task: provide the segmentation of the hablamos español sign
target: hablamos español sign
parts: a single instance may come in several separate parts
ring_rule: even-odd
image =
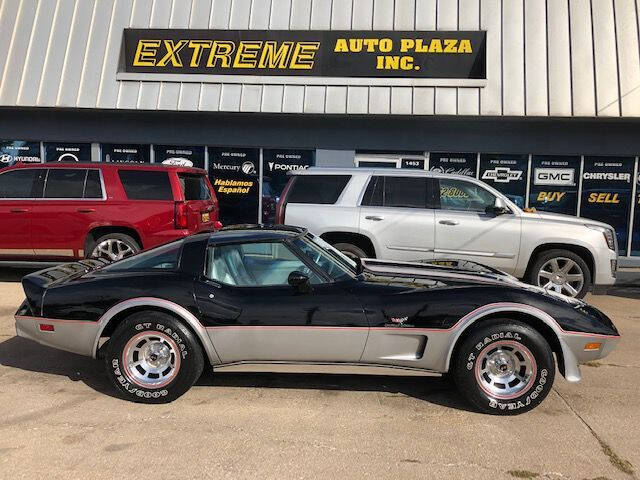
[[[234,30],[124,29],[124,73],[266,76],[338,77],[373,77],[425,79],[486,79],[486,31],[352,31]]]

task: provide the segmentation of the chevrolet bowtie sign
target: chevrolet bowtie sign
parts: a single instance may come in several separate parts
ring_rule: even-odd
[[[486,79],[486,31],[379,31],[209,30],[153,29],[124,29],[124,73],[186,74],[325,77],[372,77],[434,79]]]

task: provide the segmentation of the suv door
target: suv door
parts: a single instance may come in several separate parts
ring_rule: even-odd
[[[196,298],[213,344],[223,363],[246,361],[331,362],[358,362],[362,354],[368,333],[367,321],[358,299],[338,282],[331,281],[308,259],[303,260],[287,244],[279,242],[264,242],[209,246],[207,255],[205,275],[195,283]],[[309,276],[313,291],[302,293],[288,284],[288,275],[295,270]]]
[[[409,261],[413,260],[432,259],[435,242],[435,212],[432,206],[432,201],[428,198],[427,177],[394,175],[372,175],[362,199],[359,215],[360,232],[372,239],[378,258],[385,259]]]
[[[435,259],[452,258],[470,260],[490,266],[511,273],[515,270],[519,254],[521,231],[521,217],[512,212],[498,215],[488,213],[495,203],[496,196],[479,184],[461,179],[440,178],[433,180],[434,189],[439,192],[438,199],[439,206],[435,214]]]
[[[0,174],[0,257],[16,258],[21,257],[30,257],[34,255],[32,240],[32,220],[34,197],[41,195],[42,183],[45,169],[13,169]]]
[[[50,168],[47,174],[42,198],[38,199],[34,202],[32,228],[34,240],[33,245],[36,255],[49,258],[83,258],[84,243],[88,232],[99,214],[100,207],[104,202],[104,193],[99,169],[75,168]]]

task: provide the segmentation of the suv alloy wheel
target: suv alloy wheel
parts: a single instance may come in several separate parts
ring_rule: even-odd
[[[111,261],[115,261],[123,259],[138,253],[141,249],[139,244],[129,235],[117,233],[102,235],[95,241],[87,251],[88,257],[105,259]]]
[[[545,252],[538,256],[532,266],[528,279],[529,283],[572,297],[579,298],[583,298],[589,290],[591,286],[591,273],[589,268],[585,261],[579,256],[571,251],[558,249]]]

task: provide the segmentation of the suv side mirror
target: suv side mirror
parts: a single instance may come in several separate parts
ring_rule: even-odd
[[[310,283],[309,277],[303,273],[298,271],[294,271],[289,274],[288,279],[288,284],[294,288],[300,293],[308,293],[312,291],[312,287]]]
[[[503,199],[499,197],[496,197],[495,201],[493,206],[488,206],[485,211],[487,214],[496,216],[504,214],[511,213],[511,210],[507,206]]]

